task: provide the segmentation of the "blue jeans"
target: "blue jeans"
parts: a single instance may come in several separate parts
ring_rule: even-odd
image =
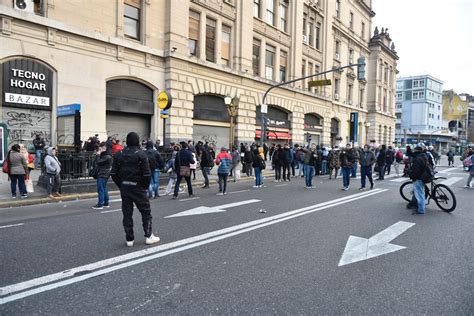
[[[97,181],[98,197],[98,201],[97,205],[100,207],[105,205],[109,205],[109,197],[107,185],[108,179],[106,178],[102,178],[98,177],[96,181]]]
[[[371,184],[373,184],[372,171],[372,166],[361,166],[361,187],[364,188],[366,187],[366,177],[368,178]]]
[[[315,170],[313,166],[304,164],[303,167],[304,171],[305,181],[306,187],[312,187],[312,181],[314,174]]]
[[[259,167],[255,167],[257,168],[254,168],[255,174],[255,185],[258,186],[263,185],[263,182],[261,170]]]
[[[350,176],[352,168],[353,167],[342,167],[341,170],[343,178],[343,185],[345,188],[349,187],[350,183]]]
[[[355,161],[351,170],[351,177],[356,177],[357,171],[357,164]]]
[[[417,201],[418,205],[418,213],[423,214],[425,213],[425,183],[421,180],[415,180],[413,183],[414,195]]]
[[[11,190],[12,196],[16,196],[16,192],[17,182],[18,184],[19,190],[21,195],[26,195],[27,193],[25,182],[25,178],[24,180],[25,175],[21,174],[23,175],[10,175],[11,183]]]
[[[43,150],[36,150],[35,152],[36,156],[35,161],[35,166],[36,168],[40,168],[41,164],[41,155],[42,157]]]
[[[298,176],[304,175],[304,166],[302,162],[298,162],[299,169],[298,174]]]
[[[148,194],[149,198],[158,197],[159,197],[159,182],[160,170],[158,169],[154,169],[156,170],[152,170],[151,175],[150,183],[148,191],[149,192]]]
[[[322,175],[326,175],[328,172],[327,164],[327,160],[322,160],[321,169],[321,173]]]

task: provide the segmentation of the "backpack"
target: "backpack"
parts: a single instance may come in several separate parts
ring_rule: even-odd
[[[401,151],[397,151],[396,156],[396,160],[397,162],[401,162],[403,159],[403,153]]]
[[[470,156],[466,157],[463,161],[463,166],[466,167],[471,167],[472,165],[472,156]]]
[[[91,167],[88,174],[89,176],[95,179],[97,179],[99,171],[99,167],[97,162],[97,158],[93,160]]]
[[[155,153],[153,150],[147,150],[146,152],[148,159],[151,172],[152,171],[158,168],[158,164],[156,160]]]

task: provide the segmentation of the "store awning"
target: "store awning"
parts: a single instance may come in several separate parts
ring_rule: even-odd
[[[269,131],[268,134],[268,138],[272,140],[291,140],[292,138],[289,132],[279,132]],[[261,131],[260,130],[256,130],[255,134],[255,138],[258,139],[260,139],[261,135]]]

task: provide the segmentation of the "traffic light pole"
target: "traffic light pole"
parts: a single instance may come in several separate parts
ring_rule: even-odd
[[[313,77],[341,70],[347,68],[358,67],[358,80],[360,81],[365,80],[365,57],[361,57],[357,59],[358,63],[344,66],[318,73],[302,77],[270,86],[263,95],[262,104],[265,104],[266,98],[268,94],[272,89],[293,83],[299,81]],[[266,141],[266,126],[265,122],[266,120],[265,113],[262,113],[261,132],[261,138],[262,142]]]

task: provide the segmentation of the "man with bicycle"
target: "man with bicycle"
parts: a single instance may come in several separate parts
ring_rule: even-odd
[[[422,215],[425,213],[425,183],[430,182],[433,176],[432,173],[432,168],[429,163],[427,157],[425,153],[426,148],[423,143],[419,143],[415,148],[413,155],[413,162],[409,171],[409,176],[413,181],[413,188],[414,192],[412,201],[406,206],[409,208],[417,208],[417,214]]]

